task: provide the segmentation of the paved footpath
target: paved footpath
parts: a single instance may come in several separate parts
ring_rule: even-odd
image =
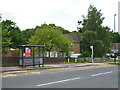
[[[80,69],[91,68],[101,67],[112,66],[110,64],[104,63],[93,63],[95,64],[89,63],[72,63],[70,64],[47,64],[43,66],[45,67],[39,67],[37,66],[34,68],[31,66],[24,68],[19,68],[18,66],[10,67],[2,67],[2,77],[16,76],[17,74],[17,76],[34,74],[45,73],[49,72],[53,73],[51,72],[64,71],[77,70],[76,66],[77,67]]]
[[[28,66],[25,68],[20,67],[16,66],[8,67],[2,67],[2,72],[9,71],[19,71],[29,69],[35,69],[36,68],[40,69],[53,68],[60,68],[71,67],[75,67],[79,66],[77,67],[82,66],[89,66],[93,64],[89,63],[82,63],[84,64],[78,63],[73,63],[69,64],[45,64],[44,67],[40,66],[42,67],[36,66],[35,67],[35,68],[32,67],[34,66]]]

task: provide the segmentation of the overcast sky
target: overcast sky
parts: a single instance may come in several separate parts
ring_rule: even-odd
[[[87,11],[90,4],[94,5],[98,10],[102,10],[101,12],[103,13],[103,17],[105,17],[105,19],[103,25],[106,26],[111,27],[109,28],[114,29],[114,14],[118,14],[118,2],[119,0],[1,0],[0,3],[1,3],[0,8],[0,14],[2,14],[2,19],[4,20],[9,19],[15,22],[18,27],[22,30],[24,30],[30,28],[35,28],[38,24],[39,26],[44,23],[48,24],[53,23],[57,26],[60,26],[70,31],[73,31],[77,29],[77,21],[79,20],[83,20],[82,15],[87,15]],[[118,15],[116,17],[116,31],[118,31]]]

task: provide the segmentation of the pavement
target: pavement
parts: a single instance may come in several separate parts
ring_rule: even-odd
[[[6,67],[2,67],[2,75],[13,74],[14,73],[15,74],[19,74],[23,73],[23,74],[31,72],[30,73],[32,72],[33,73],[39,73],[39,71],[47,71],[49,69],[56,69],[63,68],[61,69],[69,68],[73,68],[77,67],[84,68],[88,68],[88,66],[94,67],[99,66],[108,66],[111,64],[105,63],[92,63],[94,64],[90,63],[70,63],[68,64],[45,64],[43,68],[43,66],[38,67],[40,66],[36,66],[33,68],[32,66],[28,66],[24,68],[18,66]]]
[[[29,69],[33,70],[31,69],[35,70],[34,69],[45,69],[52,68],[50,69],[55,68],[62,68],[71,67],[75,67],[88,66],[92,65],[92,63],[71,63],[69,64],[46,64],[43,66],[38,67],[40,66],[36,66],[33,68],[33,66],[27,66],[24,68],[17,66],[6,67],[2,67],[2,72],[15,71],[21,71]]]

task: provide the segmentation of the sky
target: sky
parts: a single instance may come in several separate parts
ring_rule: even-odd
[[[24,30],[30,28],[35,28],[35,27],[45,23],[48,24],[54,23],[56,26],[60,26],[70,31],[74,31],[77,30],[78,25],[77,21],[80,20],[82,21],[83,20],[82,15],[83,15],[87,16],[87,12],[90,4],[94,5],[99,11],[101,8],[101,13],[103,13],[103,17],[105,17],[105,19],[103,22],[103,26],[107,26],[111,28],[112,31],[114,28],[114,14],[118,14],[118,7],[118,3],[120,0],[1,0],[0,11],[1,17],[2,15],[2,20],[6,20],[6,19],[14,21],[18,27],[22,30]],[[118,30],[118,15],[115,17],[116,23],[116,33]],[[83,26],[78,26],[81,27]]]

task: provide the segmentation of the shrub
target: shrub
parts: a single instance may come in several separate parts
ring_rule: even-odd
[[[82,54],[77,57],[79,58],[84,58],[83,54]]]

